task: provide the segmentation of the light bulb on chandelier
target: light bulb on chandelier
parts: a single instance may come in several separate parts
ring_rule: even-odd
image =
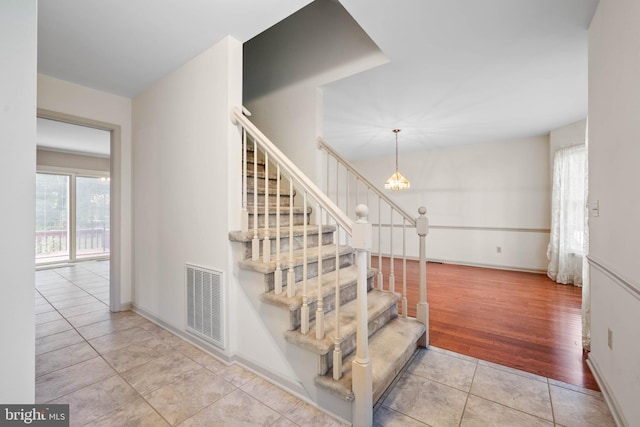
[[[395,172],[385,183],[385,189],[392,190],[405,190],[410,188],[410,184],[409,180],[400,173],[398,169],[398,133],[402,130],[398,129],[391,130],[395,133],[395,145],[396,149],[395,154],[396,164]]]

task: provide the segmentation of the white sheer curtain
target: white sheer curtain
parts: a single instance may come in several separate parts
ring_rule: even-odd
[[[591,303],[590,280],[590,274],[589,265],[586,257],[589,255],[589,222],[590,210],[587,204],[589,200],[588,194],[589,192],[589,168],[588,153],[589,151],[588,124],[585,134],[585,183],[584,200],[585,198],[584,221],[584,257],[582,271],[582,339],[583,349],[590,351],[591,335]]]
[[[552,195],[552,212],[550,241],[547,252],[549,263],[547,274],[550,278],[559,283],[583,286],[583,262],[585,258],[585,210],[586,148],[584,144],[560,149],[556,153],[554,159]]]

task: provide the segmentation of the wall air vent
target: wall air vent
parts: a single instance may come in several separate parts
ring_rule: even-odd
[[[188,264],[186,264],[186,277],[187,325],[186,330],[200,338],[224,349],[223,285],[223,273]]]

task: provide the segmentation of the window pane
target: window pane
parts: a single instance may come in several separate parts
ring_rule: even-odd
[[[101,256],[109,254],[110,208],[110,182],[107,178],[76,177],[76,254],[78,258],[82,257]]]
[[[45,174],[37,173],[36,178],[36,223],[35,250],[36,262],[61,261],[69,259],[69,247],[68,243],[69,229],[68,225],[69,213],[69,176],[63,175]]]

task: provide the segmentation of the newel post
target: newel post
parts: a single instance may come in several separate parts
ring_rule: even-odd
[[[357,317],[356,356],[352,363],[352,389],[355,397],[352,411],[353,417],[352,421],[354,427],[370,427],[373,422],[373,413],[372,368],[368,353],[368,323],[367,300],[367,256],[371,247],[372,233],[371,224],[367,222],[368,209],[366,205],[361,204],[356,207],[356,214],[358,218],[353,228],[352,245],[357,252],[356,259],[358,271],[357,280]]]
[[[420,207],[418,210],[420,216],[416,220],[416,230],[419,237],[419,263],[420,267],[419,274],[419,301],[417,305],[417,320],[424,324],[426,329],[425,334],[418,340],[418,345],[422,347],[428,347],[429,343],[429,307],[427,301],[426,255],[426,245],[425,240],[428,233],[428,218],[425,216],[427,211],[425,207]]]

